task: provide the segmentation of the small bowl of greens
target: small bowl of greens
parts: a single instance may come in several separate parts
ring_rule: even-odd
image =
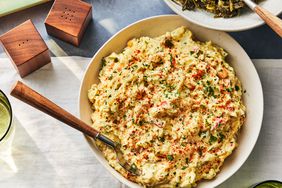
[[[282,182],[275,180],[266,180],[268,181],[264,181],[256,184],[250,187],[253,188],[282,188]]]
[[[252,11],[244,4],[243,0],[164,0],[165,3],[176,13],[183,17],[189,21],[201,26],[212,29],[226,31],[240,31],[250,29],[261,25],[264,23],[262,19]],[[282,0],[252,0],[255,2],[259,3],[260,6],[268,10],[272,13],[276,15],[282,12]]]

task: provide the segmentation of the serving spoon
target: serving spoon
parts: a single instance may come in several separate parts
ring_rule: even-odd
[[[251,0],[243,0],[246,5],[252,10],[258,14],[265,22],[270,27],[282,38],[282,20],[276,16],[271,13],[267,10],[258,5]]]
[[[30,88],[18,80],[13,88],[12,87],[11,94],[12,96],[26,103],[47,114],[68,125],[97,140],[98,139],[116,152],[117,158],[119,163],[122,167],[133,175],[139,176],[141,172],[135,165],[131,165],[124,159],[122,151],[120,149],[120,144],[113,141],[82,121],[71,114],[40,94]]]

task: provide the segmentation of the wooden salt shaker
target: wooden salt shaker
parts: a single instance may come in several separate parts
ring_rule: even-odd
[[[24,77],[34,71],[51,62],[48,48],[44,41],[37,30],[33,24],[31,20],[27,20],[27,21],[18,26],[4,34],[0,38],[0,42],[3,48],[9,57],[21,77]]]
[[[45,26],[48,34],[70,43],[76,46],[80,44],[81,40],[87,26],[92,18],[92,9],[91,5],[82,1],[78,0],[55,0],[55,1],[45,21]]]

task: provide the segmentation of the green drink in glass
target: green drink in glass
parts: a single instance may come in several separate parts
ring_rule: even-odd
[[[9,131],[11,124],[11,113],[12,113],[10,108],[9,103],[6,98],[6,97],[3,92],[0,91],[0,142],[4,139],[9,132]]]
[[[9,101],[5,94],[0,90],[0,159],[5,162],[14,170],[15,170],[15,166],[12,158],[11,151],[12,142],[14,135],[15,130],[12,121],[12,109]]]
[[[11,106],[5,94],[0,90],[0,144],[5,141],[10,134],[9,135],[10,131],[12,122],[12,111]]]

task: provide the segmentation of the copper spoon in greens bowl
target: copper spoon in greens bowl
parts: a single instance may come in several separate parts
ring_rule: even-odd
[[[262,19],[264,20],[266,24],[270,27],[282,38],[282,20],[265,9],[255,3],[251,0],[243,0],[246,5],[252,10],[258,14],[261,18]]]
[[[204,9],[215,14],[215,17],[219,17],[228,18],[223,21],[223,19],[219,19],[221,20],[218,24],[222,22],[225,26],[226,27],[231,23],[245,23],[244,19],[248,18],[244,16],[241,17],[242,21],[240,22],[237,21],[233,22],[232,17],[237,16],[238,16],[239,12],[238,10],[244,7],[244,3],[245,4],[252,10],[259,15],[261,19],[265,21],[265,23],[269,25],[281,38],[282,36],[282,20],[267,10],[263,8],[255,3],[256,2],[263,1],[261,0],[229,0],[231,1],[222,0],[216,1],[216,5],[214,0],[196,0],[198,1],[190,0],[170,0],[173,2],[177,4],[182,7],[182,10],[193,10],[196,8]],[[230,30],[227,28],[222,29],[222,27],[220,30],[230,31],[243,30],[241,29],[235,29]],[[260,20],[253,17],[253,21]],[[212,29],[219,29],[215,26],[214,25]],[[257,25],[255,25],[250,26],[253,27]],[[244,28],[248,29],[249,27]]]
[[[141,174],[140,170],[134,164],[130,165],[124,158],[122,151],[120,149],[120,144],[113,141],[82,121],[71,114],[57,105],[38,93],[19,81],[18,81],[12,89],[11,91],[11,95],[45,113],[70,126],[95,139],[95,140],[99,140],[115,151],[120,165],[126,170],[132,174],[137,176]]]

